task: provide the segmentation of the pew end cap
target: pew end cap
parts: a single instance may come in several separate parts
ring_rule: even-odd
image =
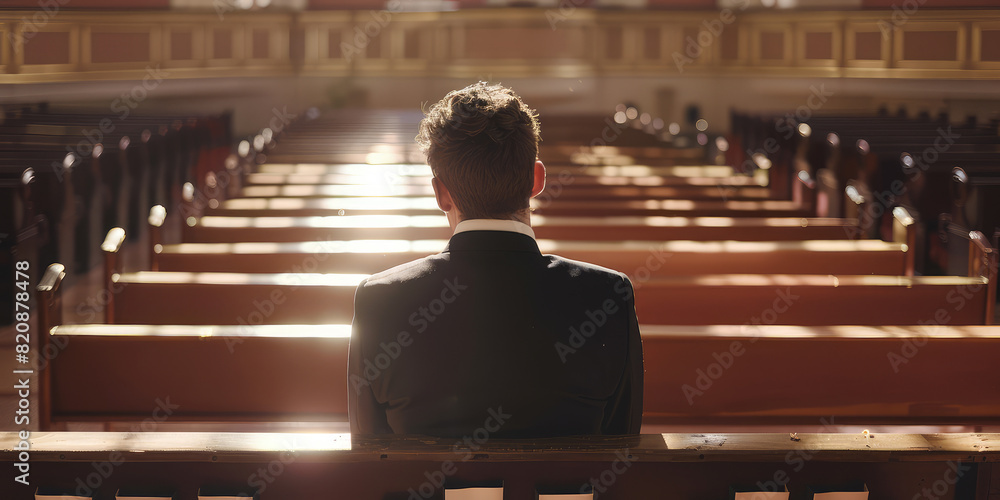
[[[125,240],[125,230],[119,227],[110,229],[104,241],[101,245],[101,250],[108,253],[118,253]]]
[[[195,189],[194,185],[190,182],[185,182],[182,188],[182,198],[184,202],[188,203],[192,203],[194,199]]]
[[[166,216],[166,212],[165,208],[161,205],[154,205],[150,210],[148,218],[148,222],[150,226],[157,227],[161,227],[165,220]]]
[[[912,225],[916,222],[914,218],[906,208],[901,206],[893,207],[893,215],[894,219],[904,226],[907,227]]]
[[[49,265],[37,286],[37,292],[53,292],[58,290],[62,280],[65,276],[65,266],[59,263],[54,263]]]

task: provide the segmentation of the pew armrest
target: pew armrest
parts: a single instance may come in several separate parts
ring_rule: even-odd
[[[978,231],[972,231],[968,234],[970,239],[969,254],[969,276],[986,278],[987,296],[985,325],[989,325],[993,322],[997,288],[998,259],[997,250],[990,245],[984,234]]]
[[[54,263],[47,268],[38,285],[36,290],[40,293],[53,293],[57,291],[60,285],[62,280],[65,276],[65,268],[62,264]]]
[[[125,233],[124,229],[117,227],[110,229],[101,247],[102,251],[109,253],[118,253],[124,241],[125,237]]]
[[[158,228],[162,226],[165,220],[166,216],[166,212],[165,208],[161,205],[154,205],[150,210],[148,218],[148,224],[152,227]]]
[[[36,288],[40,304],[38,309],[40,338],[38,349],[42,356],[39,361],[39,377],[40,395],[38,400],[40,421],[40,429],[48,431],[51,427],[51,385],[49,363],[53,356],[51,347],[52,341],[50,334],[51,330],[62,322],[60,285],[65,275],[65,267],[58,263],[53,263],[46,270]]]
[[[809,189],[815,189],[816,185],[816,182],[807,170],[799,170],[796,176],[796,178],[800,184]]]
[[[49,333],[52,327],[62,323],[60,286],[65,274],[65,267],[59,263],[53,263],[46,270],[36,288],[40,303],[39,312],[39,327],[42,337],[42,344],[47,343]]]
[[[904,206],[898,206],[893,209],[893,242],[903,244],[906,255],[904,261],[905,265],[904,276],[913,276],[915,264],[916,238],[916,220]]]
[[[149,254],[151,270],[155,271],[159,270],[158,263],[158,257],[159,253],[162,249],[162,229],[166,216],[166,209],[161,205],[156,205],[151,208],[148,218],[149,228]]]
[[[865,198],[858,187],[852,182],[845,187],[845,195],[848,201],[852,202],[855,205],[860,206],[865,203]]]
[[[121,262],[119,256],[119,251],[125,240],[125,230],[116,226],[109,231],[105,240],[100,247],[105,253],[105,289],[110,291],[121,272]],[[105,322],[109,324],[114,323],[114,299],[112,293],[112,297],[105,306]]]

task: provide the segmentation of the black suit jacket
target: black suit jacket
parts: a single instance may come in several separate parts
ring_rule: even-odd
[[[349,362],[349,418],[353,434],[417,434],[461,437],[486,432],[493,437],[536,437],[570,435],[639,433],[641,419],[643,379],[642,349],[630,281],[624,274],[594,265],[541,254],[534,240],[525,234],[503,231],[468,231],[453,235],[445,251],[368,277],[357,289]]]

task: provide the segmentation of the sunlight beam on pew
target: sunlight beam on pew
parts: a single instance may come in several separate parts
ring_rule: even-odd
[[[180,245],[172,245],[168,247],[171,251],[184,254],[205,254],[209,253],[224,254],[265,254],[283,252],[293,252],[309,254],[336,253],[375,253],[380,254],[391,253],[420,252],[437,253],[446,246],[447,240],[331,240],[291,243],[257,242],[217,243],[187,243]]]
[[[206,216],[199,219],[198,224],[204,227],[222,227],[235,228],[256,227],[261,228],[294,227],[298,225],[319,228],[355,228],[374,227],[383,228],[406,227],[447,227],[447,220],[442,216],[412,216],[390,215],[359,215],[355,216],[276,217],[230,217]]]
[[[224,201],[221,205],[222,209],[243,210],[301,210],[310,207],[317,210],[382,210],[386,211],[401,210],[439,210],[434,197],[385,198],[380,195],[376,195],[369,197],[322,198],[314,200],[280,197],[270,198],[240,198]]]
[[[53,327],[51,335],[101,337],[178,337],[221,338],[244,337],[277,338],[315,338],[350,339],[352,325],[342,324],[254,325],[252,329],[242,325],[123,325],[81,324],[79,325],[62,325]]]
[[[124,273],[118,276],[117,282],[135,282],[165,284],[184,284],[189,283],[237,285],[242,284],[304,286],[336,286],[355,287],[370,274],[301,273],[282,273],[270,274],[248,273],[225,273],[166,271],[140,271],[132,273]]]

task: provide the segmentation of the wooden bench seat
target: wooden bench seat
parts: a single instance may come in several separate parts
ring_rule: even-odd
[[[733,174],[721,175],[722,171],[717,171],[713,168],[711,176],[686,175],[662,175],[647,168],[593,167],[547,165],[548,184],[556,183],[561,175],[565,178],[571,176],[574,184],[588,185],[643,186],[709,187],[717,188],[748,187],[759,188],[750,192],[753,196],[766,195],[769,191],[760,189],[767,186],[767,175],[763,172],[754,176]],[[346,165],[293,163],[267,163],[257,167],[257,173],[250,175],[271,176],[292,176],[303,179],[309,178],[319,180],[351,177],[354,182],[381,182],[405,184],[422,184],[414,181],[430,174],[429,170],[421,170],[422,165],[355,165],[350,168]],[[690,174],[697,174],[701,172],[694,166],[674,171]]]
[[[703,186],[690,184],[673,186],[657,177],[646,177],[576,176],[564,179],[552,178],[547,179],[548,198],[569,199],[629,199],[642,198],[693,199],[697,200],[710,199],[764,200],[771,198],[769,190],[762,187],[745,186],[741,184],[729,185],[719,182]],[[246,187],[271,186],[325,186],[319,192],[324,192],[331,196],[359,196],[359,185],[362,192],[371,187],[395,186],[402,192],[410,191],[412,187],[430,187],[430,178],[413,177],[383,180],[337,174],[316,175],[296,174],[250,174],[247,178]],[[341,189],[334,189],[326,186],[336,186]],[[648,181],[649,185],[639,183]],[[410,192],[421,193],[414,189]],[[250,190],[259,192],[267,190]],[[353,191],[346,190],[353,187]]]
[[[594,165],[590,166],[560,164],[546,167],[549,178],[555,178],[564,171],[574,175],[642,177],[651,176],[691,178],[707,178],[726,179],[734,176],[732,168],[724,165],[691,165],[653,166],[638,164],[608,165]],[[427,175],[431,172],[428,166],[416,164],[364,164],[344,162],[325,161],[321,163],[312,163],[305,161],[293,163],[283,163],[276,161],[258,167],[258,173],[325,175],[336,174],[367,175],[380,180],[387,174],[392,175],[401,170],[405,176],[418,175]]]
[[[917,277],[887,276],[779,275],[702,275],[650,279],[636,284],[636,309],[640,321],[651,324],[701,325],[708,321],[727,324],[760,323],[809,326],[839,324],[873,325],[888,324],[916,324],[945,317],[951,325],[991,324],[993,317],[993,306],[990,291],[992,282],[984,277],[921,276]]]
[[[993,369],[995,353],[1000,346],[1000,326],[773,326],[748,327],[735,325],[687,326],[642,326],[645,367],[644,424],[699,423],[767,424],[812,422],[835,415],[837,422],[882,423],[1000,422],[1000,403],[995,389],[1000,386],[1000,372]],[[243,420],[286,421],[328,419],[346,420],[349,323],[322,325],[242,326],[168,325],[64,325],[51,329],[51,343],[64,346],[50,367],[52,421],[145,418],[152,400],[168,395],[181,406],[172,418],[180,420]],[[114,381],[115,391],[88,391],[83,388]]]
[[[645,176],[601,176],[585,175],[567,169],[566,173],[555,173],[547,179],[549,197],[565,198],[657,198],[767,200],[772,195],[767,188],[755,186],[744,177],[732,184],[725,182],[728,178],[705,178]],[[308,174],[252,173],[246,176],[245,186],[296,186],[303,185],[344,186],[371,186],[430,187],[430,175],[413,175],[389,171],[384,173],[382,177],[362,174]],[[711,181],[701,185],[692,182],[700,179]],[[330,190],[332,195],[343,196],[335,190]],[[688,181],[684,183],[672,182],[676,179]],[[358,196],[357,192],[351,192],[348,196]]]
[[[640,321],[649,324],[697,325],[706,323],[737,324],[759,321],[781,324],[821,325],[836,324],[913,324],[934,319],[938,315],[949,318],[948,323],[955,325],[989,324],[992,319],[992,308],[987,299],[990,282],[984,277],[939,277],[796,275],[727,275],[676,276],[636,279],[636,309]],[[336,322],[352,318],[354,289],[365,276],[356,274],[280,273],[205,273],[148,272],[122,273],[113,281],[108,323],[127,323],[232,324],[262,322],[266,324]],[[879,308],[861,307],[876,302]],[[256,306],[269,301],[276,306]]]
[[[653,276],[687,275],[721,273],[788,274],[813,274],[820,273],[865,275],[870,274],[907,275],[907,247],[902,243],[893,243],[876,240],[825,240],[776,242],[698,241],[647,242],[643,241],[601,242],[541,240],[537,242],[542,252],[593,263],[634,275],[636,270],[644,268]],[[274,273],[301,270],[306,263],[315,272],[347,272],[372,273],[442,251],[447,244],[446,240],[358,240],[350,241],[203,243],[164,244],[154,255],[156,269],[161,271],[224,272],[257,272]]]
[[[54,492],[93,491],[95,498],[113,498],[115,493],[162,488],[179,499],[193,499],[206,490],[230,498],[259,496],[266,499],[361,498],[397,499],[411,496],[444,498],[439,485],[447,478],[446,487],[502,485],[504,498],[532,498],[540,492],[573,495],[577,498],[635,499],[666,488],[683,498],[725,498],[732,486],[760,484],[763,489],[778,489],[786,483],[793,498],[810,495],[822,485],[841,485],[830,495],[858,496],[857,490],[888,500],[906,500],[941,483],[945,500],[987,499],[1000,473],[996,465],[1000,435],[983,432],[903,434],[876,432],[868,438],[859,432],[840,431],[833,425],[814,433],[800,432],[791,439],[789,432],[755,433],[682,433],[525,439],[502,439],[496,435],[482,443],[424,436],[354,436],[341,432],[32,432],[30,484]],[[0,458],[15,463],[22,440],[14,431],[0,434]],[[10,480],[0,486],[4,498],[22,498],[29,488]],[[593,483],[594,493],[583,495],[579,492]],[[82,482],[91,478],[94,489]],[[106,478],[99,474],[111,468]]]
[[[531,204],[537,214],[552,216],[656,216],[762,218],[787,217],[810,217],[815,213],[811,206],[788,200],[708,200],[666,199],[582,200],[557,198],[548,203],[543,200],[533,200]]]
[[[250,186],[243,189],[244,196],[208,213],[214,214],[241,215],[233,206],[261,206],[261,203],[254,204],[252,200],[264,199],[263,205],[297,207],[274,212],[265,212],[259,208],[246,215],[303,216],[314,216],[394,212],[399,215],[424,215],[440,212],[432,195],[430,186],[394,186],[298,185],[276,186]],[[543,215],[582,216],[673,216],[699,217],[808,217],[814,211],[809,207],[792,201],[780,200],[665,199],[635,199],[615,196],[612,190],[599,189],[604,195],[591,197],[565,196],[542,197],[530,201],[535,212]]]
[[[856,220],[827,218],[752,218],[622,217],[558,217],[534,216],[531,222],[537,238],[561,240],[599,240],[603,241],[644,240],[664,241],[671,240],[716,241],[720,240],[773,241],[844,239],[856,234]],[[190,219],[183,232],[183,240],[187,242],[242,242],[246,241],[289,242],[316,240],[375,239],[446,239],[452,234],[443,216],[359,215],[355,216],[301,217],[230,217],[210,216]]]
[[[113,298],[109,308],[108,322],[156,324],[235,324],[264,322],[268,324],[299,323],[325,323],[343,321],[353,317],[353,298],[356,287],[366,275],[357,274],[281,273],[277,274],[245,273],[144,272],[118,274],[111,287]]]

